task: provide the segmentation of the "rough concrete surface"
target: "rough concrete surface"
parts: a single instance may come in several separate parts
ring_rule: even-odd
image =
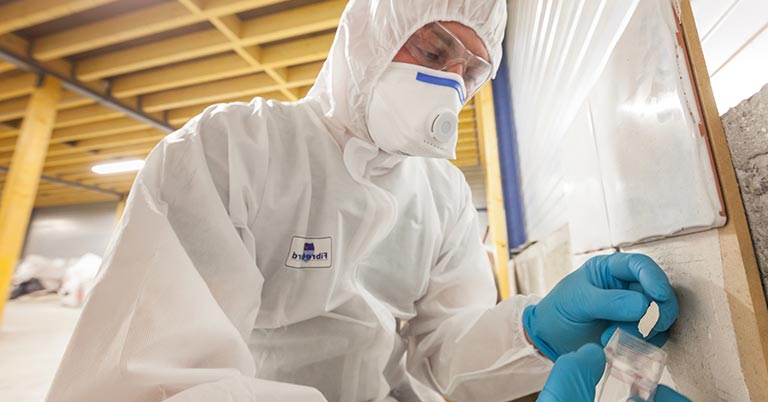
[[[746,212],[764,287],[768,297],[768,84],[762,90],[749,99],[744,101],[723,115],[722,119],[745,206]]]

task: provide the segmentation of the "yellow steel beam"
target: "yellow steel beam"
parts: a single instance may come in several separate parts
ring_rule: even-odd
[[[483,155],[482,162],[486,179],[486,193],[490,233],[494,251],[494,266],[498,280],[500,294],[503,299],[508,298],[511,294],[513,283],[510,282],[508,267],[509,253],[505,213],[502,188],[493,100],[491,84],[487,83],[480,91],[475,98],[479,138]]]
[[[18,0],[0,7],[0,33],[4,33],[11,32],[59,18],[112,2],[116,0]]]
[[[56,105],[61,92],[61,82],[49,77],[44,80],[43,85],[32,93],[27,114],[23,120],[16,150],[10,165],[7,182],[4,188],[0,205],[0,320],[9,289],[12,276],[23,245],[42,169],[56,114]]]

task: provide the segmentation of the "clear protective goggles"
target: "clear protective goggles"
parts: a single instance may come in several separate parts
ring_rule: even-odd
[[[471,52],[455,35],[439,22],[434,22],[424,26],[415,32],[404,45],[406,49],[422,66],[441,71],[447,71],[460,64],[463,68],[463,77],[466,87],[467,99],[471,98],[492,76],[493,67],[491,63]]]

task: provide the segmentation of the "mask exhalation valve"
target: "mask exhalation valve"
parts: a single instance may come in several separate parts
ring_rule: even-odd
[[[458,128],[458,116],[453,112],[446,110],[437,113],[430,125],[429,130],[434,140],[443,143],[449,142],[456,135]]]

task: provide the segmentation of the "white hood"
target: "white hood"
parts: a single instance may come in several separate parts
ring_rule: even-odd
[[[342,15],[334,43],[316,82],[307,97],[320,102],[321,110],[338,141],[343,144],[351,136],[366,139],[370,138],[366,124],[366,113],[373,88],[399,50],[414,32],[428,23],[438,21],[452,21],[461,23],[475,31],[483,41],[489,53],[494,69],[494,77],[501,59],[503,38],[507,21],[506,2],[502,0],[351,0]]]

